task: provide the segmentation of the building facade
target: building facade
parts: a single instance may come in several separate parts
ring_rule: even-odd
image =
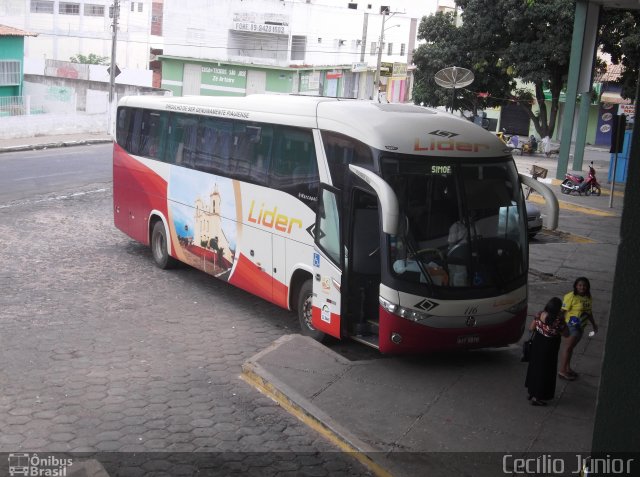
[[[150,60],[150,49],[162,49],[162,1],[142,0],[76,0],[72,1],[52,0],[1,0],[0,5],[0,14],[3,24],[37,33],[37,37],[27,37],[24,46],[24,55],[29,58],[69,61],[71,57],[79,55],[89,56],[91,54],[110,59],[112,48],[112,27],[114,11],[114,5],[118,5],[118,36],[116,59],[121,68],[148,69]]]
[[[164,4],[164,54],[159,57],[162,63],[162,87],[178,95],[243,95],[266,92],[273,93],[315,95],[365,99],[377,96],[375,81],[378,70],[381,74],[381,94],[387,101],[402,102],[410,99],[411,56],[416,43],[418,18],[435,10],[437,2],[425,2],[424,8],[416,9],[416,2],[399,2],[397,7],[380,3],[356,3],[304,0],[293,1],[269,0],[217,0],[214,5],[205,0],[167,0]]]
[[[35,34],[5,25],[0,25],[0,97],[16,97],[21,95],[22,91],[24,71],[23,65],[24,61],[24,38]]]

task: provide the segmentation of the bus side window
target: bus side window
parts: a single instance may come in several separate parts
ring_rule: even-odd
[[[214,161],[214,167],[219,171],[225,174],[229,172],[229,162],[231,154],[231,150],[233,141],[233,123],[227,120],[215,119],[216,139],[216,145],[213,151]]]
[[[345,178],[349,174],[348,165],[351,164],[359,165],[371,168],[374,164],[371,148],[365,144],[350,137],[338,133],[326,131],[322,131],[322,137],[325,150],[332,179],[332,182],[335,187],[342,188]]]
[[[126,107],[122,107],[118,109],[117,122],[117,129],[116,142],[127,151],[127,144],[129,140],[131,134],[131,130],[132,123],[131,119],[133,115],[133,111],[132,108]]]
[[[250,169],[248,173],[248,179],[260,185],[267,185],[267,178],[271,153],[271,148],[273,141],[273,128],[268,125],[262,125],[260,128],[259,138],[254,135],[255,147],[253,151],[253,155],[250,159]]]
[[[168,129],[166,161],[178,165],[185,165],[184,156],[185,142],[189,137],[194,124],[195,124],[195,120],[184,114],[172,114],[170,120],[170,125]]]
[[[164,155],[165,133],[168,121],[168,117],[166,112],[148,111],[143,112],[140,133],[139,149],[138,154],[147,157],[159,160],[164,160]]]
[[[298,198],[314,201],[318,193],[319,175],[313,137],[310,131],[294,128],[284,127],[278,129],[270,168],[269,181],[271,187],[285,191]]]
[[[203,120],[198,129],[198,135],[197,146],[195,156],[195,168],[205,172],[216,172],[215,167],[214,153],[217,145],[217,132],[215,128],[215,124],[208,120]]]
[[[131,154],[136,155],[140,154],[141,146],[141,131],[143,127],[143,110],[137,108],[132,110],[132,116],[131,121],[130,132],[127,139],[128,139],[127,145],[125,149]]]

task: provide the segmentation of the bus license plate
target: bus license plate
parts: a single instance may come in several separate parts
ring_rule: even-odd
[[[457,344],[459,345],[472,344],[476,344],[480,342],[480,336],[478,335],[465,335],[461,336],[457,336]]]

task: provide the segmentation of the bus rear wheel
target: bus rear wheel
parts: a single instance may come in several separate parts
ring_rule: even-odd
[[[313,327],[312,322],[312,309],[313,287],[312,280],[308,278],[302,285],[299,290],[297,304],[297,312],[302,334],[310,337],[318,341],[323,341],[326,335]]]
[[[161,269],[167,269],[174,268],[179,262],[169,255],[167,238],[164,223],[160,220],[154,224],[151,237],[151,250],[155,264]]]

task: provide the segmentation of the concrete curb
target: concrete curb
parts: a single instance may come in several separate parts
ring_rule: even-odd
[[[241,379],[271,398],[287,411],[308,426],[318,432],[343,451],[351,455],[378,477],[392,477],[391,473],[370,456],[375,453],[380,454],[380,451],[363,442],[292,388],[280,380],[259,364],[260,359],[270,353],[276,351],[281,346],[296,337],[296,335],[285,335],[278,339],[268,347],[247,360],[243,363]],[[309,338],[310,345],[323,346]],[[336,354],[337,359],[343,358]],[[326,348],[322,347],[326,353]]]
[[[63,141],[35,144],[28,144],[12,146],[0,147],[0,153],[7,152],[15,152],[29,150],[36,150],[52,148],[69,147],[87,145],[108,143],[112,143],[114,139],[101,138],[99,139],[92,139],[69,141]]]

